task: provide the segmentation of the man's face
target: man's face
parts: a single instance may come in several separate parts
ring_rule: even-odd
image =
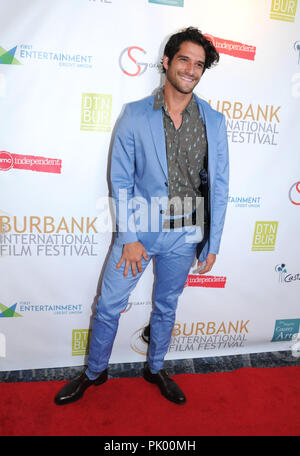
[[[168,82],[180,93],[187,94],[191,93],[200,80],[201,76],[202,76],[205,62],[205,52],[203,47],[190,41],[182,42],[180,49],[174,56],[170,64],[169,64],[167,55],[163,57],[163,65],[166,70],[166,77]]]

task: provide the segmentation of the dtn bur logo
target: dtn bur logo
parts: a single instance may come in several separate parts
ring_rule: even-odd
[[[87,355],[89,350],[89,339],[91,331],[92,330],[84,329],[74,329],[72,332],[72,356],[78,356]]]
[[[274,251],[275,247],[277,231],[278,226],[278,222],[274,221],[267,222],[257,221],[255,225],[252,247],[252,251]]]
[[[108,94],[84,93],[82,95],[81,120],[81,125],[80,129],[84,131],[110,132],[111,130],[112,99],[112,95]]]
[[[271,10],[270,17],[272,19],[290,22],[294,22],[296,13],[297,4],[297,0],[272,0]]]

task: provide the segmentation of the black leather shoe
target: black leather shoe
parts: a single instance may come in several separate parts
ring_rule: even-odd
[[[108,373],[107,369],[101,373],[95,380],[90,380],[84,372],[79,375],[65,385],[58,393],[55,397],[54,401],[56,405],[62,405],[74,402],[80,399],[83,395],[85,391],[88,387],[92,385],[97,386],[105,383],[108,377]]]
[[[177,404],[183,404],[186,402],[186,398],[184,394],[179,387],[172,378],[170,378],[168,373],[162,368],[157,374],[152,374],[147,364],[143,371],[143,375],[144,379],[151,383],[155,384],[159,387],[162,394],[168,400]]]

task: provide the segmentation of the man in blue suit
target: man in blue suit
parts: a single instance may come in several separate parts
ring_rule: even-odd
[[[165,84],[155,95],[127,105],[117,127],[112,150],[111,173],[112,193],[116,208],[117,233],[104,273],[101,291],[94,319],[87,370],[64,386],[55,397],[55,403],[59,405],[66,404],[79,399],[90,385],[99,385],[107,381],[107,368],[118,326],[120,314],[126,306],[130,295],[152,257],[155,261],[156,277],[148,360],[143,372],[144,379],[158,386],[163,396],[177,404],[185,404],[185,395],[163,367],[174,324],[178,298],[182,292],[190,269],[197,254],[199,271],[203,274],[211,270],[218,254],[227,205],[229,171],[227,137],[224,116],[211,108],[208,104],[192,92],[206,70],[219,61],[219,56],[211,41],[205,38],[198,29],[190,27],[170,37],[165,47],[162,63],[166,77]],[[209,205],[209,216],[202,222]],[[208,197],[204,189],[209,189]],[[207,200],[202,204],[204,196]]]

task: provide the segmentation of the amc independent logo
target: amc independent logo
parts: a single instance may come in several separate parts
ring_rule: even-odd
[[[91,332],[91,330],[87,329],[76,329],[72,330],[72,356],[83,356],[88,354],[89,350],[89,343]]]
[[[290,22],[294,22],[296,14],[297,2],[297,0],[272,0],[270,16],[271,20],[272,19]]]
[[[209,34],[204,34],[204,36],[212,42],[219,53],[226,54],[235,57],[254,61],[256,51],[256,47],[251,45],[247,45],[242,43],[213,36]]]
[[[81,124],[80,129],[84,131],[111,132],[112,101],[112,95],[108,94],[84,93],[82,95],[81,118]]]
[[[277,231],[278,225],[278,221],[271,221],[267,222],[263,221],[258,221],[255,225],[252,247],[252,251],[274,251],[275,249]]]
[[[17,47],[17,46],[7,51],[2,47],[0,45],[0,64],[4,64],[21,65],[21,63],[14,57]]]
[[[188,277],[185,284],[185,287],[204,287],[221,288],[225,288],[226,282],[226,277],[210,276],[192,275],[188,275]]]
[[[41,172],[56,173],[61,174],[62,161],[59,159],[46,158],[46,157],[28,155],[12,154],[6,151],[0,151],[0,171],[8,171],[12,169],[18,169],[34,171]]]

